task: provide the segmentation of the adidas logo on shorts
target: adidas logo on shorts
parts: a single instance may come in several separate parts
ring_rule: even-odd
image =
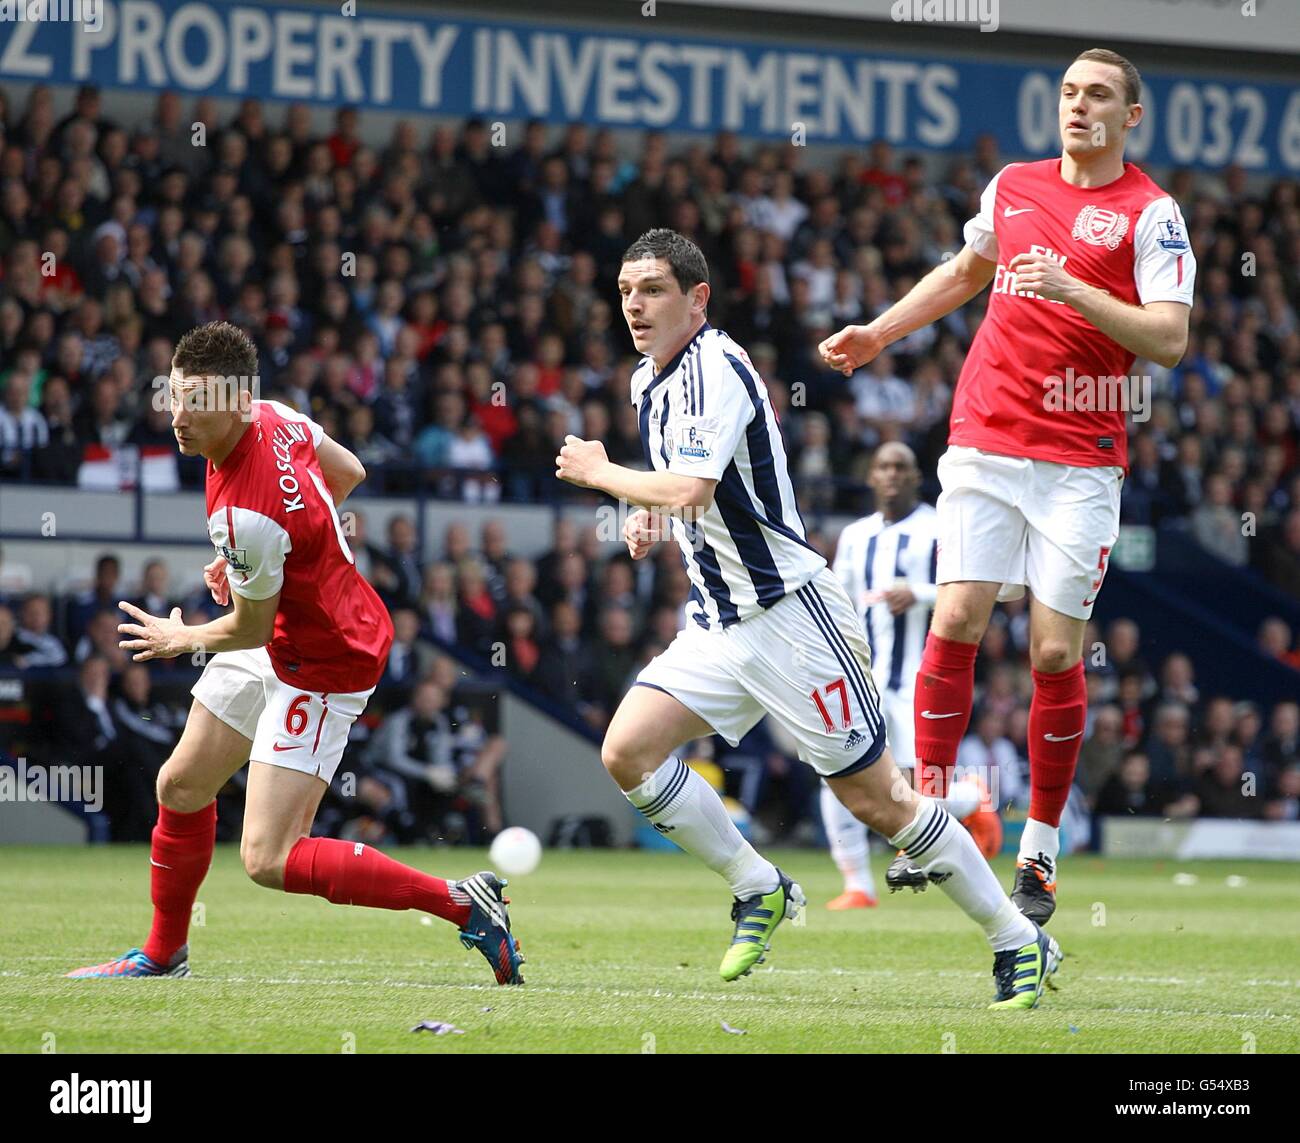
[[[865,736],[855,729],[852,729],[844,744],[843,750],[848,751],[855,749],[866,741]]]

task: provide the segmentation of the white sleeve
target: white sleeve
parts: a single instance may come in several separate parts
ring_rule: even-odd
[[[1172,198],[1164,197],[1149,204],[1139,215],[1134,235],[1134,277],[1141,305],[1162,301],[1173,301],[1192,306],[1196,263],[1180,211]]]
[[[264,402],[270,407],[281,417],[287,420],[304,424],[311,433],[314,446],[318,448],[324,435],[322,427],[308,416],[298,412],[283,403],[275,401]]]
[[[832,570],[841,583],[851,600],[855,600],[855,572],[859,562],[856,555],[856,546],[854,542],[856,530],[851,523],[839,532]]]
[[[272,596],[283,587],[285,559],[292,549],[290,537],[282,526],[268,517],[248,509],[231,507],[218,510],[209,520],[209,533],[217,553],[227,560],[227,579],[232,591],[248,600],[263,600]]]
[[[1002,174],[1009,168],[1004,167],[988,183],[981,195],[978,213],[964,224],[963,235],[966,245],[970,246],[977,254],[991,261],[998,261],[998,245],[994,224],[997,187]]]
[[[749,385],[757,386],[757,380],[747,361],[737,358],[734,366],[720,349],[706,345],[687,364],[682,377],[668,381],[674,388],[669,394],[671,442],[664,442],[671,450],[667,470],[680,475],[719,480],[734,457],[741,437],[756,414],[755,402],[741,376],[747,376]]]

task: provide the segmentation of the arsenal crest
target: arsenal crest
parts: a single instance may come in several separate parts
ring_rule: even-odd
[[[1103,246],[1115,251],[1127,233],[1131,222],[1126,214],[1089,204],[1082,208],[1075,220],[1072,230],[1072,237],[1095,246]]]

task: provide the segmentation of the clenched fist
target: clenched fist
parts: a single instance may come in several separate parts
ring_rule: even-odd
[[[819,343],[819,353],[827,365],[846,376],[850,376],[855,369],[870,362],[886,348],[885,340],[868,325],[849,325]]]
[[[585,441],[571,434],[566,436],[565,441],[556,460],[556,477],[583,487],[595,487],[601,469],[609,463],[604,444],[599,441]]]

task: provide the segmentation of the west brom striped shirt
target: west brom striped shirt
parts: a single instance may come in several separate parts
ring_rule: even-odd
[[[839,537],[833,568],[862,617],[872,655],[873,673],[879,688],[911,695],[929,629],[929,615],[936,598],[937,514],[933,506],[919,502],[906,517],[887,522],[880,511],[847,525]],[[903,582],[912,590],[917,602],[898,615],[892,615],[882,593]]]
[[[726,334],[705,324],[662,372],[656,372],[653,358],[644,358],[632,375],[631,397],[639,412],[640,434],[646,461],[654,470],[718,480],[714,501],[707,512],[692,520],[672,519],[671,526],[692,585],[686,613],[704,628],[725,627],[763,611],[804,585],[827,564],[808,543],[789,476],[780,429],[764,386],[743,349]]]

